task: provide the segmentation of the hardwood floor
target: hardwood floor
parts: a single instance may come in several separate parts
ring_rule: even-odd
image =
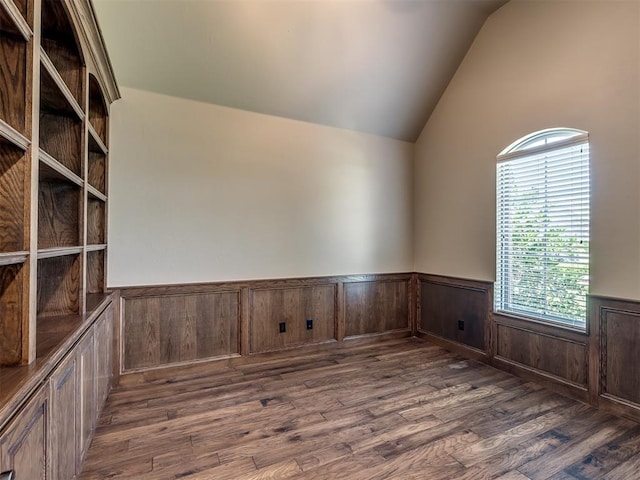
[[[513,480],[640,479],[640,424],[614,417],[482,364],[462,358],[417,339],[404,338],[371,344],[325,345],[321,347],[260,356],[224,368],[203,366],[178,373],[174,370],[142,384],[119,387],[110,394],[80,479],[181,479],[196,480],[290,479],[336,480],[387,479],[492,479]]]

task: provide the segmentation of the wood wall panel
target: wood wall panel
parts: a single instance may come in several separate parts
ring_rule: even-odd
[[[547,373],[574,384],[585,387],[587,386],[587,348],[586,343],[578,343],[528,330],[516,328],[504,325],[497,325],[496,356]]]
[[[219,356],[235,354],[239,351],[238,333],[239,325],[239,291],[214,293],[199,293],[183,295],[160,295],[135,297],[131,298],[123,296],[123,326],[124,348],[123,369],[127,370],[154,367],[182,362],[201,360]]]
[[[352,282],[344,284],[344,311],[345,333],[346,337],[405,329],[409,329],[409,292],[410,278],[405,280],[391,281],[378,281]]]
[[[52,445],[56,447],[51,450],[51,473],[53,479],[73,479],[75,475],[77,459],[76,450],[78,443],[76,427],[77,423],[78,387],[78,378],[76,356],[72,353],[57,367],[50,379],[50,396],[51,410],[49,430],[51,437]]]
[[[334,339],[335,335],[336,311],[336,285],[320,285],[317,286],[252,290],[250,294],[250,352],[254,353],[278,350],[301,345],[318,343]],[[307,319],[313,320],[313,328],[309,331],[306,326]],[[286,332],[281,333],[279,330],[279,323],[285,323]]]
[[[597,386],[597,400],[601,404],[617,413],[632,417],[636,420],[640,419],[640,302],[597,297],[593,297],[591,303],[591,329],[595,337],[593,344],[598,353],[599,369],[593,369],[594,382]]]
[[[490,323],[490,314],[492,307],[492,288],[490,283],[433,276],[420,275],[419,284],[420,312],[418,330],[423,333],[433,334],[444,339],[459,343],[484,351],[489,351],[488,343]],[[461,330],[459,322],[464,322]]]

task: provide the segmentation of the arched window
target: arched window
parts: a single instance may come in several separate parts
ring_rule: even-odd
[[[571,326],[582,329],[586,328],[587,302],[589,283],[590,165],[588,133],[579,130],[560,128],[540,131],[521,138],[505,149],[497,158],[497,263],[495,293],[495,311]]]

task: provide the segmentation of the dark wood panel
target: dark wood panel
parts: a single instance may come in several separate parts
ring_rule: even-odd
[[[76,356],[72,354],[56,368],[50,380],[50,388],[51,410],[49,430],[51,437],[51,473],[53,479],[71,479],[75,478],[77,461],[76,449],[77,443],[76,412],[78,404],[78,393],[77,382],[78,378]]]
[[[490,316],[492,297],[491,285],[486,282],[479,282],[452,278],[420,276],[420,309],[419,330],[426,333],[430,333],[446,339],[467,345],[486,352],[490,351],[487,341],[490,324]]]
[[[78,430],[76,451],[77,469],[80,470],[82,461],[89,447],[90,442],[96,426],[96,387],[95,346],[93,328],[79,341],[76,351],[78,364],[77,368],[78,398],[79,403],[76,412],[76,421]]]
[[[600,384],[601,394],[616,399],[634,403],[640,409],[640,305],[634,302],[626,302],[625,308],[606,306],[600,310],[601,380]]]
[[[40,136],[39,140],[41,148],[59,162],[78,176],[82,176],[82,124],[77,117],[57,113],[53,113],[47,109],[40,112],[39,121]]]
[[[409,279],[397,281],[363,282],[344,283],[345,334],[347,337],[352,336],[390,331],[410,328],[409,321]]]
[[[123,307],[124,355],[123,365],[125,370],[154,367],[180,362],[199,360],[238,353],[239,343],[239,291],[234,292],[125,298]]]
[[[39,181],[38,227],[38,249],[76,246],[81,245],[80,236],[80,201],[81,191],[76,185],[62,182]]]
[[[8,266],[0,266],[0,365],[12,365],[21,363],[22,359],[22,350],[23,316],[22,265],[10,265]]]
[[[71,92],[78,102],[84,109],[83,90],[83,60],[74,29],[64,2],[57,0],[42,0],[42,37],[41,41],[42,45]]]
[[[0,141],[0,252],[7,252],[24,251],[26,246],[24,241],[25,217],[25,166],[27,161],[25,152]]]
[[[555,376],[574,384],[587,387],[587,348],[586,341],[582,344],[535,332],[503,325],[497,325],[496,356]]]
[[[0,470],[14,470],[16,474],[16,479],[42,480],[46,479],[47,455],[47,426],[49,405],[48,398],[48,389],[43,387],[36,393],[13,423],[0,435]]]
[[[27,44],[18,36],[0,30],[0,70],[2,74],[0,78],[0,118],[10,125],[22,134],[26,133],[27,70]]]
[[[80,258],[79,254],[38,260],[37,303],[37,315],[42,317],[79,314],[79,304],[81,275]]]
[[[331,285],[296,288],[287,288],[256,290],[251,290],[250,317],[250,347],[252,353],[284,349],[290,347],[327,341],[335,338],[336,285]],[[279,324],[284,322],[286,331],[280,333]],[[312,320],[312,329],[307,329],[307,320]]]
[[[106,193],[106,157],[104,154],[90,151],[88,157],[88,172],[87,179],[90,185],[96,188],[102,193]]]
[[[107,124],[108,120],[106,104],[102,95],[100,86],[97,80],[93,75],[89,75],[89,121],[102,141],[106,144],[107,142]]]
[[[105,203],[101,200],[89,197],[87,207],[87,245],[103,244],[106,243],[106,212]]]
[[[96,406],[100,409],[106,400],[110,390],[112,381],[113,350],[114,328],[114,316],[113,307],[111,304],[100,316],[96,321],[94,328],[96,356],[95,354],[96,370]]]
[[[104,292],[105,288],[105,253],[102,251],[92,251],[87,253],[87,279],[86,290],[87,294],[96,294]]]

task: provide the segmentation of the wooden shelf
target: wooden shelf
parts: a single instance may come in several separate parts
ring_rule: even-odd
[[[41,63],[49,77],[51,83],[55,85],[68,104],[67,107],[70,107],[80,120],[84,120],[84,113],[80,105],[51,60],[42,46],[41,48],[40,54],[41,56]],[[55,101],[59,102],[60,98],[56,95]],[[66,108],[59,108],[65,111],[70,111]]]
[[[23,37],[25,41],[29,41],[33,36],[33,32],[31,27],[25,18],[27,13],[27,2],[24,0],[19,0],[17,3],[11,0],[0,0],[0,20],[1,30],[8,33],[19,34]]]
[[[66,8],[65,2],[58,0],[42,0],[41,45],[51,63],[59,74],[67,89],[78,105],[84,105],[83,93],[84,63],[74,32],[73,24],[70,20],[70,15]]]
[[[1,29],[7,25],[9,21],[2,16],[4,10],[0,7],[0,70],[2,74],[0,78],[0,119],[22,135],[27,133],[27,105],[31,86],[27,85],[29,52],[30,45],[21,34],[17,34]]]
[[[101,142],[105,145],[107,141],[107,127],[108,119],[106,103],[102,94],[102,90],[97,79],[93,75],[89,75],[89,122],[91,127],[93,128]],[[106,154],[106,146],[104,152]]]
[[[89,197],[87,202],[87,245],[101,245],[106,243],[106,214],[105,201],[91,197]]]
[[[81,189],[75,184],[69,182],[46,179],[39,182],[38,223],[38,250],[65,247],[77,247],[82,245],[80,223],[82,213],[81,204]]]
[[[107,202],[107,197],[92,186],[91,185],[87,185],[87,190],[90,196],[90,199],[94,199],[99,200],[103,202]]]
[[[18,148],[22,150],[26,150],[31,144],[30,140],[23,135],[8,124],[0,119],[0,143],[9,144]]]
[[[21,264],[25,263],[28,257],[29,253],[28,251],[19,251],[21,252],[0,253],[0,267],[4,266]]]
[[[83,247],[72,247],[54,248],[44,249],[38,250],[37,257],[39,260],[64,256],[73,255],[77,254],[82,253]]]
[[[92,251],[87,253],[87,270],[86,291],[87,295],[92,294],[102,294],[105,290],[105,250],[101,250],[97,251]]]
[[[64,182],[67,181],[75,184],[79,187],[82,187],[84,183],[82,179],[43,150],[39,150],[40,167],[39,176],[40,180],[60,181]]]
[[[97,251],[106,250],[107,248],[107,244],[96,244],[92,245],[87,245],[86,247],[86,251],[89,252],[93,252]]]
[[[71,315],[76,315],[80,313],[80,290],[82,281],[81,266],[81,258],[80,254],[38,259],[37,286],[37,318],[52,317]]]
[[[25,241],[25,187],[28,161],[25,151],[12,145],[0,142],[0,253],[22,251],[26,248]]]
[[[108,149],[92,125],[89,122],[88,126],[89,136],[89,151],[106,155],[108,153]]]
[[[23,354],[22,350],[23,306],[23,300],[25,293],[23,290],[23,276],[24,274],[23,263],[15,263],[13,264],[0,266],[0,364],[6,365],[19,364],[22,360]]]
[[[38,358],[46,358],[61,345],[75,331],[80,327],[84,319],[81,315],[76,314],[72,315],[64,315],[45,317],[39,317],[37,321],[36,346],[36,354]]]

